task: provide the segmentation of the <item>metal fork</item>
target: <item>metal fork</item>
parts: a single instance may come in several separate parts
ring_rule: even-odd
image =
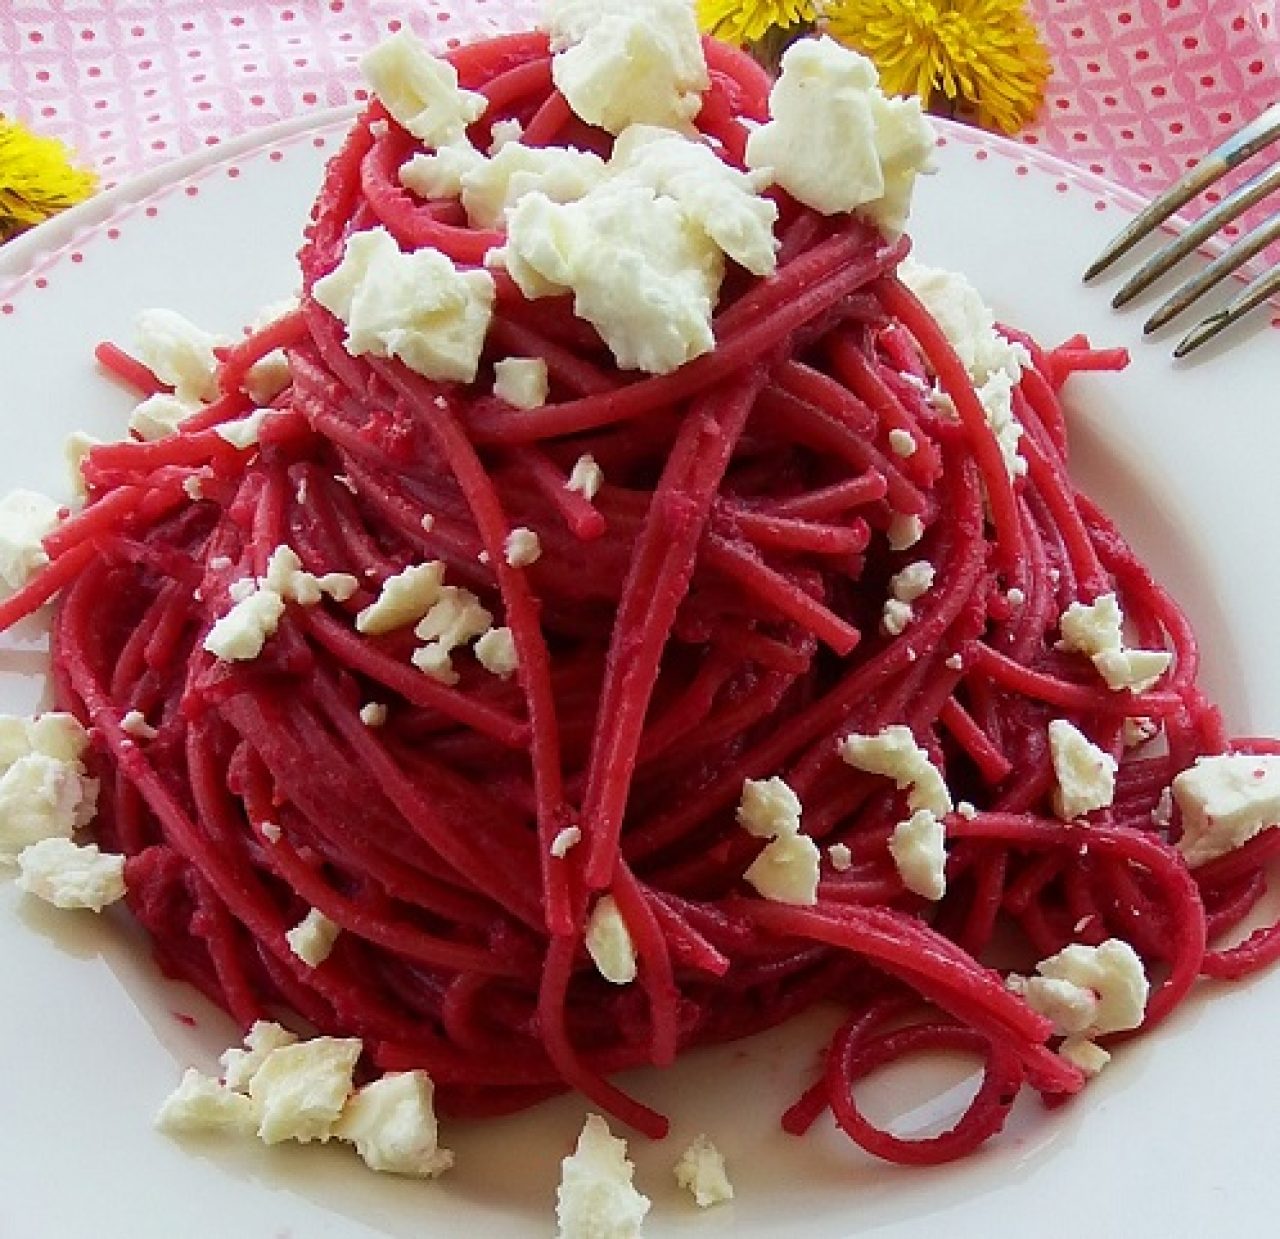
[[[1106,248],[1084,274],[1085,281],[1095,278],[1193,198],[1280,138],[1280,106],[1279,102],[1213,150],[1135,218]],[[1224,226],[1280,188],[1280,163],[1252,177],[1145,262],[1117,292],[1111,302],[1117,309],[1127,304]],[[1279,210],[1251,232],[1242,237],[1177,290],[1150,317],[1142,329],[1148,335],[1171,321],[1224,279],[1280,238]],[[1175,348],[1174,355],[1180,359],[1280,292],[1280,265],[1255,278],[1234,300],[1196,325]]]

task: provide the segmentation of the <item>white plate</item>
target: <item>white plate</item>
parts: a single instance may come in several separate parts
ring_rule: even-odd
[[[1155,1035],[1125,1048],[1078,1102],[1053,1114],[1023,1104],[1005,1134],[967,1163],[931,1171],[903,1171],[870,1161],[824,1123],[803,1141],[780,1135],[776,1118],[813,1069],[823,1015],[742,1045],[694,1055],[666,1077],[643,1073],[627,1082],[674,1119],[674,1136],[661,1147],[633,1141],[640,1185],[655,1199],[647,1234],[830,1237],[1157,1236],[1265,1233],[1280,1204],[1280,1078],[1274,1054],[1280,974],[1232,988],[1207,986]],[[582,1103],[568,1098],[506,1121],[447,1126],[458,1168],[436,1184],[407,1183],[367,1172],[346,1148],[270,1149],[213,1139],[182,1146],[153,1132],[150,1117],[187,1064],[213,1068],[233,1029],[188,988],[163,982],[124,917],[58,913],[23,902],[8,884],[0,888],[0,1168],[0,1234],[6,1239],[74,1239],[89,1235],[200,1239],[550,1235],[558,1163],[581,1125]],[[214,328],[231,331],[295,286],[293,257],[324,158],[334,150],[343,125],[332,117],[275,129],[184,162],[95,201],[0,252],[0,493],[20,484],[67,494],[60,444],[71,429],[119,438],[130,401],[95,370],[90,351],[104,337],[127,341],[136,311],[169,305]],[[1108,506],[1190,611],[1205,645],[1205,677],[1237,732],[1280,732],[1280,649],[1273,618],[1280,595],[1276,461],[1280,459],[1280,348],[1266,316],[1227,353],[1175,369],[1164,346],[1136,345],[1134,366],[1124,376],[1078,379],[1069,391],[1078,477]],[[1125,195],[1026,149],[946,126],[940,175],[923,185],[913,229],[924,260],[967,271],[1005,318],[1051,342],[1084,329],[1100,343],[1137,344],[1136,319],[1112,315],[1101,292],[1081,289],[1077,273],[1122,222]],[[739,1193],[734,1203],[702,1214],[674,1187],[669,1167],[688,1138],[704,1129],[725,1152]],[[0,646],[0,709],[30,711],[43,688],[38,624]],[[908,1112],[928,1094],[920,1078],[880,1089],[885,1114]]]

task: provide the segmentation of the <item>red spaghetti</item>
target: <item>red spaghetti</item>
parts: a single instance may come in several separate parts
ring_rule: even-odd
[[[406,247],[436,246],[459,264],[479,264],[502,234],[470,230],[452,206],[415,201],[394,178],[416,143],[374,103],[329,167],[302,254],[303,308],[225,353],[219,398],[169,439],[94,447],[84,467],[90,502],[47,540],[51,564],[0,610],[7,626],[58,592],[53,654],[59,703],[92,727],[103,846],[126,853],[130,905],[168,974],[188,980],[241,1023],[289,1010],[324,1033],[363,1038],[369,1071],[426,1069],[448,1114],[501,1114],[571,1088],[652,1137],[667,1121],[608,1082],[613,1073],[770,1027],[823,999],[850,1008],[821,1077],[785,1121],[799,1132],[827,1106],[854,1141],[888,1160],[933,1163],[967,1154],[998,1130],[1023,1084],[1054,1100],[1080,1090],[1082,1072],[1055,1052],[1050,1027],[983,962],[998,929],[1015,929],[1031,963],[1073,943],[1124,937],[1158,978],[1143,1028],[1157,1024],[1202,974],[1237,977],[1280,954],[1276,930],[1206,955],[1206,940],[1237,925],[1259,898],[1276,831],[1192,875],[1153,816],[1162,789],[1197,756],[1228,750],[1220,718],[1195,685],[1197,650],[1185,620],[1110,524],[1069,482],[1060,387],[1072,372],[1123,364],[1077,339],[1034,358],[1014,398],[1029,475],[1011,481],[966,371],[930,314],[894,276],[905,250],[853,216],[823,218],[780,193],[778,274],[727,281],[710,353],[661,378],[624,375],[566,301],[529,302],[502,276],[481,382],[461,388],[345,352],[339,323],[308,295],[355,231],[381,224]],[[392,573],[436,558],[512,632],[520,670],[505,681],[466,661],[454,686],[412,667],[403,635],[364,636],[353,621]],[[904,802],[891,783],[840,762],[838,740],[904,722],[976,814],[947,816],[948,894],[933,906],[906,891],[885,845]],[[497,120],[521,121],[526,140],[608,152],[608,136],[577,121],[551,86],[546,39],[522,34],[455,52],[461,83],[491,101],[469,136],[483,149]],[[916,1144],[873,1128],[858,1109],[853,1084],[885,1062],[934,1047],[970,1051],[984,1060],[984,1084],[952,1131]],[[783,775],[804,802],[807,835],[849,849],[849,866],[824,871],[814,907],[761,900],[742,879],[762,846],[733,820],[744,780]],[[260,574],[283,543],[314,573],[351,572],[361,584],[349,601],[289,607],[258,659],[227,664],[202,648],[234,582]],[[1113,590],[1146,648],[1171,650],[1174,669],[1147,693],[1112,693],[1086,663],[1054,648],[1063,609]],[[1114,806],[1070,825],[1052,817],[1047,723],[1065,717],[1120,761]],[[700,122],[730,161],[742,156],[749,121],[765,118],[769,82],[747,58],[707,42],[711,81]],[[639,954],[635,985],[606,983],[582,948],[587,911],[601,891],[614,895]],[[284,346],[293,376],[251,450],[217,433],[253,407],[240,388],[252,363]],[[488,364],[513,352],[548,360],[551,401],[517,416],[487,393]],[[878,626],[891,575],[926,557],[937,577],[900,636]],[[284,935],[315,907],[343,930],[329,959],[309,968]],[[544,554],[527,569],[508,565],[503,543],[517,525],[538,530]],[[1125,716],[1158,720],[1168,753],[1123,748]],[[593,503],[564,485],[585,453],[607,479]],[[895,517],[918,517],[924,538],[904,553],[885,538]],[[153,376],[114,349],[101,362],[149,392]],[[140,710],[159,733],[139,743],[120,722]],[[939,413],[919,379],[942,385],[958,416]],[[389,707],[385,726],[368,727],[358,712],[369,701]],[[891,448],[891,432],[907,431],[917,448],[904,459]],[[572,825],[582,842],[559,855],[552,843]]]

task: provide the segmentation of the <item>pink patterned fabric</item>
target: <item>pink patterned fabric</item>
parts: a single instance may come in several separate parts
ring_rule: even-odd
[[[284,117],[361,97],[357,61],[362,51],[404,21],[438,47],[536,23],[542,0],[219,0],[6,0],[0,7],[0,108],[66,140],[112,184],[175,157]],[[1055,71],[1043,115],[1025,140],[1146,195],[1158,191],[1217,140],[1280,96],[1279,0],[1031,0],[1053,55]]]

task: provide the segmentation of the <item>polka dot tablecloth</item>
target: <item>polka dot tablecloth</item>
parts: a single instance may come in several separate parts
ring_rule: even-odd
[[[541,0],[276,0],[96,0],[43,0],[39,3],[8,0],[0,8],[0,108],[66,140],[111,184],[177,156],[285,117],[362,97],[357,62],[361,51],[405,22],[438,47],[536,22]],[[1052,52],[1055,70],[1041,118],[1022,139],[1145,195],[1158,191],[1221,137],[1280,97],[1280,0],[1033,0],[1033,7]]]

